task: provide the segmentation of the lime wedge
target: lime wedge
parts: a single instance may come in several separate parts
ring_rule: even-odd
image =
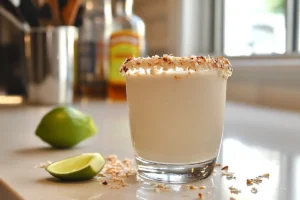
[[[61,180],[72,181],[87,180],[92,178],[98,174],[104,166],[105,164],[105,160],[100,153],[87,153],[81,155],[56,162],[46,167],[46,171],[47,171],[53,176]]]
[[[42,119],[37,128],[35,134],[41,139],[55,148],[70,148],[76,145],[82,141],[96,134],[97,130],[96,126],[92,118],[84,113],[80,112],[80,111],[71,107],[57,107],[52,110],[45,115]]]

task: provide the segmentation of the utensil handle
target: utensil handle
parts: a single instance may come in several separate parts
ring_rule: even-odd
[[[9,12],[7,10],[0,6],[0,14],[8,20],[18,28],[21,30],[26,31],[24,32],[29,32],[30,30],[30,28],[28,24],[27,23],[23,23],[19,21],[16,17]]]
[[[51,24],[55,26],[58,26],[62,24],[61,22],[59,8],[58,1],[56,0],[46,0],[51,7],[53,16],[52,17],[52,21],[51,19],[52,23]]]
[[[62,18],[65,25],[74,25],[75,20],[77,12],[80,6],[80,0],[69,0],[66,6],[63,8],[62,13]]]

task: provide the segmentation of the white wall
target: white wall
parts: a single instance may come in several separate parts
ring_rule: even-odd
[[[300,111],[300,55],[290,56],[286,56],[273,56],[271,57],[261,56],[250,58],[229,58],[234,69],[232,77],[230,77],[228,82],[227,99],[229,100],[273,107],[283,109],[296,110]]]

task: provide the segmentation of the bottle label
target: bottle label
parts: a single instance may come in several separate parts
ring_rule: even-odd
[[[95,68],[96,56],[96,43],[94,42],[80,42],[79,45],[80,45],[79,48],[80,49],[79,54],[79,63],[80,67],[79,68],[79,72],[83,74],[86,73],[94,73]]]
[[[104,80],[104,61],[105,63],[104,56],[104,46],[103,42],[100,41],[96,42],[88,41],[90,42],[81,42],[79,48],[80,49],[79,54],[79,68],[80,80],[83,81],[95,81]]]
[[[135,57],[139,57],[141,56],[141,52],[139,39],[139,35],[135,32],[131,30],[123,30],[121,31],[115,32],[110,36],[109,49],[109,81],[114,83],[121,84],[125,84],[125,77],[121,75],[120,70],[121,65],[122,65],[126,58],[133,56]]]

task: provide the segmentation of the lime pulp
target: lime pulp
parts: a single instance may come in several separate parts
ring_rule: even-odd
[[[87,180],[92,178],[98,174],[104,166],[105,164],[105,160],[100,153],[87,153],[81,155],[56,162],[46,167],[46,171],[47,171],[53,176],[61,180],[68,181],[74,181]]]

